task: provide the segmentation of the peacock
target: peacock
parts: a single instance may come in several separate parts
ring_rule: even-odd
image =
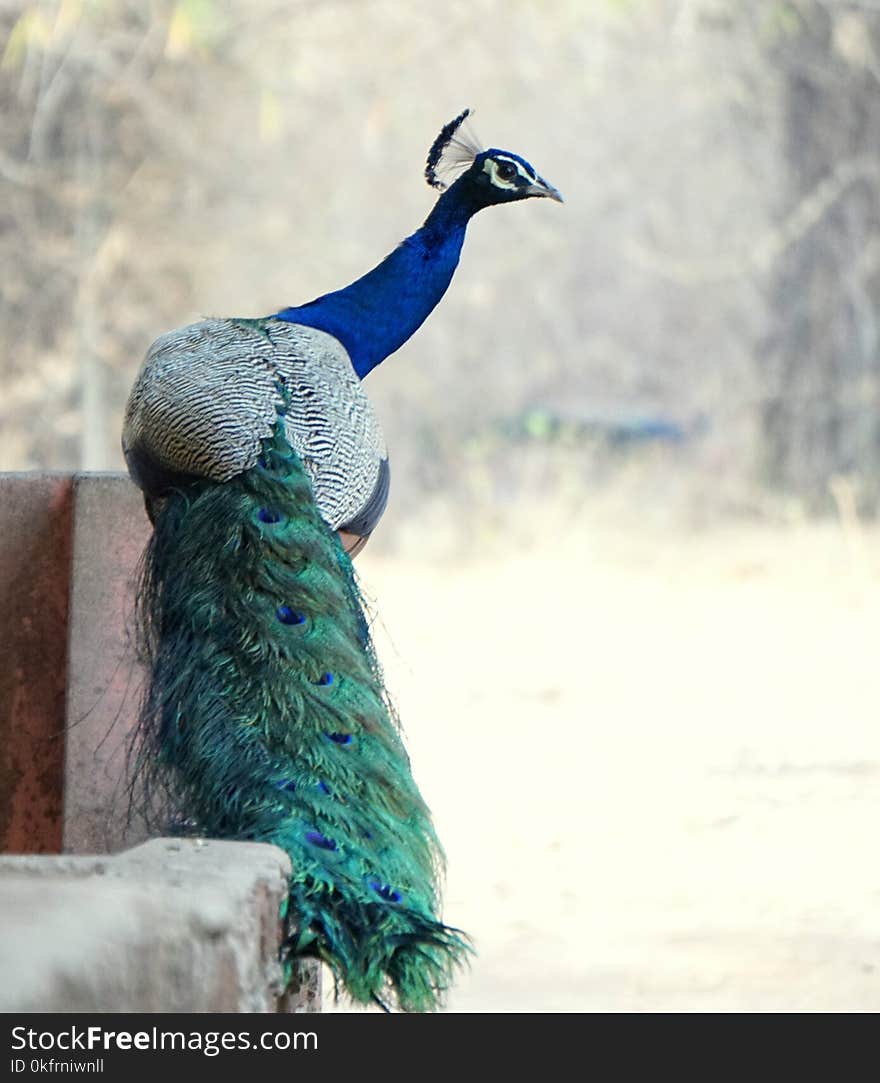
[[[382,517],[389,494],[388,454],[380,426],[363,389],[362,379],[415,333],[446,291],[457,265],[468,222],[482,208],[537,197],[562,198],[522,157],[504,150],[482,150],[463,125],[469,109],[441,129],[428,154],[425,179],[441,193],[424,224],[372,270],[345,288],[262,318],[212,318],[164,334],[151,345],[133,386],[124,415],[122,445],[130,476],[142,490],[153,530],[143,558],[137,591],[138,638],[147,674],[137,727],[135,777],[195,835],[275,843],[290,855],[293,870],[285,919],[285,963],[310,955],[329,964],[338,987],[356,1002],[409,1011],[435,1011],[472,947],[467,936],[439,918],[443,855],[429,812],[412,777],[397,718],[385,688],[351,559]]]

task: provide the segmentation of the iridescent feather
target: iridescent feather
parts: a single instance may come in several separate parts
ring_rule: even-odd
[[[415,784],[376,659],[351,562],[318,511],[309,479],[278,422],[273,438],[265,442],[259,465],[222,484],[198,481],[168,494],[158,513],[140,584],[140,638],[150,679],[140,725],[138,772],[152,794],[190,819],[194,831],[207,836],[273,842],[290,854],[293,867],[286,947],[290,955],[309,954],[326,961],[345,990],[357,1001],[391,1003],[415,1012],[434,1009],[469,950],[466,938],[437,919],[442,854],[426,807]]]

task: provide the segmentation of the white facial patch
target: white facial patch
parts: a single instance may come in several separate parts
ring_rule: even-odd
[[[521,178],[530,184],[536,183],[536,177],[525,168],[521,162],[503,155],[498,155],[497,158],[486,158],[482,169],[489,174],[492,185],[502,189],[512,189],[517,187],[518,179]],[[509,179],[505,179],[499,176],[498,170],[500,163],[505,163],[515,167],[517,174]]]

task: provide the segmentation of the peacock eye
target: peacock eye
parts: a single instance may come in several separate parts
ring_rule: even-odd
[[[496,171],[498,179],[505,181],[510,181],[514,179],[518,173],[516,166],[509,162],[498,162]]]

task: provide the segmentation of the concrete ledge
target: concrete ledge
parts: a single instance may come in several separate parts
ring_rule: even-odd
[[[0,974],[0,1012],[307,1012],[320,1010],[320,968],[315,962],[302,963],[291,993],[281,995],[281,973],[277,958],[281,934],[280,910],[286,897],[290,864],[287,855],[272,845],[208,840],[156,839],[113,857],[0,857]]]

